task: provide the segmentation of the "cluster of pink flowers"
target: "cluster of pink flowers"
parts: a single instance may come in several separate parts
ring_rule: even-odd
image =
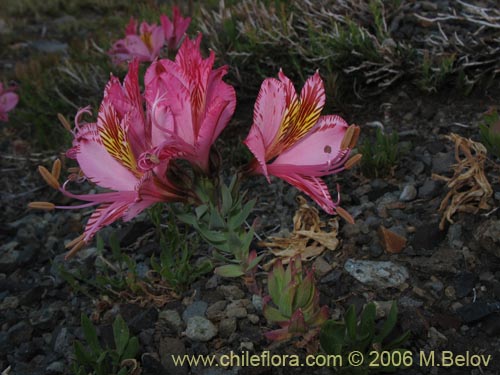
[[[114,63],[118,64],[135,58],[140,62],[154,61],[159,55],[164,45],[166,45],[169,51],[175,51],[179,46],[191,21],[189,17],[183,18],[180,13],[178,8],[174,6],[172,21],[165,15],[161,15],[160,20],[161,26],[144,22],[141,23],[138,34],[138,23],[132,16],[128,25],[125,30],[125,38],[121,39],[114,43],[109,52]]]
[[[139,61],[153,58],[165,37],[170,47],[176,46],[189,22],[181,18],[175,9],[173,25],[162,18],[165,34],[159,33],[158,28],[142,23],[140,36],[135,35],[137,24],[132,20],[127,30],[127,46],[151,43],[152,49],[133,50],[135,58],[129,63],[129,70],[122,84],[113,75],[104,90],[104,96],[95,122],[84,122],[81,117],[92,113],[88,107],[77,112],[74,129],[67,126],[74,136],[73,145],[66,155],[77,161],[80,169],[71,174],[64,184],[59,185],[60,161],[55,162],[52,172],[40,166],[40,173],[49,184],[67,196],[88,202],[78,206],[58,206],[45,202],[33,202],[30,207],[49,209],[59,208],[68,209],[98,206],[88,221],[84,233],[69,244],[71,256],[91,240],[99,229],[121,218],[126,222],[156,202],[197,202],[197,196],[189,178],[182,179],[183,172],[175,160],[182,159],[190,163],[195,173],[208,176],[213,173],[210,155],[212,145],[229,122],[235,110],[236,96],[234,88],[222,80],[228,71],[226,66],[213,69],[215,56],[212,50],[207,58],[203,58],[200,50],[201,34],[193,40],[185,38],[174,60],[156,59],[145,72],[143,93],[139,86]],[[310,196],[329,214],[338,214],[352,222],[351,216],[334,202],[322,177],[338,172],[353,165],[360,157],[348,158],[358,138],[359,127],[347,124],[340,116],[320,116],[325,102],[324,86],[318,72],[308,79],[299,96],[290,81],[281,70],[277,77],[264,80],[255,104],[253,123],[245,143],[255,157],[245,169],[248,174],[263,174],[270,182],[270,174],[283,179]],[[68,191],[68,184],[86,180],[111,191],[94,194],[76,195]]]
[[[17,94],[13,92],[14,88],[4,88],[2,83],[0,81],[0,121],[8,122],[8,115],[7,113],[14,109],[18,102],[19,98]]]

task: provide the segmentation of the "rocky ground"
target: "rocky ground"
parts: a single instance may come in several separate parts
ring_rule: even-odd
[[[339,317],[351,303],[361,308],[367,301],[376,301],[383,312],[384,301],[397,300],[400,312],[398,330],[413,333],[406,347],[414,352],[438,350],[492,354],[494,359],[487,368],[411,368],[408,373],[472,373],[495,374],[500,370],[499,343],[500,256],[498,237],[500,222],[497,206],[500,193],[498,171],[492,163],[487,165],[488,177],[495,191],[490,210],[472,214],[457,214],[454,223],[440,230],[438,208],[447,190],[445,185],[430,178],[432,173],[449,175],[454,161],[454,145],[442,136],[452,132],[476,138],[478,121],[491,103],[486,96],[459,101],[449,98],[434,96],[416,98],[404,87],[362,108],[353,107],[348,117],[361,125],[365,138],[372,131],[370,123],[380,120],[388,131],[395,130],[400,134],[399,146],[406,149],[391,177],[367,179],[356,169],[332,178],[341,184],[343,206],[355,217],[356,223],[352,225],[340,222],[340,246],[314,260],[322,303],[330,306],[333,317]],[[73,357],[73,340],[83,339],[79,320],[82,312],[93,316],[103,341],[112,342],[110,325],[115,314],[122,314],[133,334],[139,337],[143,374],[196,373],[202,374],[231,373],[289,373],[285,368],[238,368],[174,367],[169,358],[170,353],[215,354],[246,350],[258,353],[270,347],[261,333],[269,327],[262,315],[260,297],[253,295],[239,282],[210,275],[195,282],[188,291],[176,298],[166,299],[161,305],[135,304],[132,297],[125,295],[104,298],[103,292],[92,288],[87,295],[76,290],[60,276],[59,266],[70,272],[78,270],[88,273],[99,267],[101,258],[94,247],[90,247],[74,260],[64,261],[64,243],[80,232],[86,213],[61,211],[45,213],[27,211],[26,204],[30,201],[56,198],[34,172],[37,164],[43,162],[43,155],[2,158],[3,209],[2,214],[0,273],[0,313],[2,325],[0,335],[0,367],[11,374],[66,374]],[[297,191],[278,181],[269,185],[262,179],[246,183],[250,194],[259,198],[254,216],[261,222],[257,233],[261,238],[290,229]],[[122,247],[136,261],[142,275],[150,268],[149,258],[158,248],[153,238],[138,245],[137,238],[154,229],[144,216],[113,231],[118,231]],[[386,253],[378,233],[381,225],[405,238],[407,243],[399,254]],[[302,353],[300,349],[286,345],[273,348],[273,353]],[[369,278],[369,274],[382,266],[389,274]]]
[[[382,124],[386,132],[397,131],[402,155],[390,175],[371,179],[364,177],[358,167],[328,180],[331,191],[340,183],[342,206],[356,218],[353,225],[340,221],[339,246],[313,260],[321,296],[321,304],[329,305],[332,318],[339,319],[350,304],[360,309],[369,301],[376,301],[380,316],[388,309],[387,301],[396,300],[399,308],[398,332],[411,331],[411,337],[405,346],[414,353],[447,350],[456,353],[490,354],[494,357],[488,367],[421,368],[417,366],[399,372],[409,374],[500,374],[500,212],[496,210],[500,199],[499,168],[492,157],[486,164],[486,175],[493,189],[489,210],[453,215],[454,222],[439,230],[441,216],[438,209],[448,190],[445,184],[432,178],[432,174],[451,176],[455,157],[454,144],[443,136],[454,133],[477,140],[484,112],[498,103],[500,88],[497,80],[486,90],[477,89],[467,97],[444,90],[438,94],[424,94],[404,82],[375,98],[346,105],[342,114],[350,123],[356,123],[362,127],[362,139],[374,140],[374,130]],[[61,201],[61,197],[47,187],[35,171],[38,164],[50,166],[56,156],[54,152],[34,153],[27,139],[10,140],[8,132],[3,132],[0,148],[1,209],[0,214],[0,369],[5,375],[69,374],[74,357],[74,341],[84,339],[79,317],[82,313],[91,316],[103,342],[112,345],[112,321],[120,313],[140,343],[139,363],[143,374],[280,374],[304,370],[276,367],[174,367],[169,354],[222,354],[240,351],[306,354],[292,345],[271,346],[262,333],[270,328],[262,314],[262,297],[251,294],[239,280],[222,279],[212,274],[202,277],[180,294],[168,290],[159,299],[149,299],[126,288],[120,290],[94,285],[96,272],[102,274],[107,264],[116,262],[108,248],[102,255],[94,245],[86,249],[72,261],[64,261],[64,245],[81,232],[90,211],[60,211],[44,213],[27,210],[29,201]],[[258,222],[256,234],[262,239],[291,231],[298,191],[275,179],[271,185],[261,178],[244,182],[244,188],[259,201],[250,219]],[[122,223],[103,230],[103,237],[108,238],[111,232],[118,233],[122,250],[136,262],[138,277],[146,277],[152,255],[160,252],[153,228],[145,214],[130,223]],[[239,103],[240,108],[251,109],[231,123],[219,143],[224,149],[237,150],[235,140],[243,138],[249,128],[253,103]],[[379,237],[382,226],[406,241],[400,252],[390,253]],[[44,53],[51,49],[67,50],[64,42],[49,42],[33,45]],[[205,257],[211,252],[204,246],[194,249],[196,259]],[[67,273],[81,276],[80,282],[70,283]],[[265,274],[261,269],[257,276],[259,283],[264,284]],[[328,369],[316,368],[311,373],[327,373]],[[12,70],[12,60],[1,67]]]

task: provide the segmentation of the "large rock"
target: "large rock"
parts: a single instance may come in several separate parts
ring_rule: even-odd
[[[362,283],[373,287],[380,288],[396,287],[402,284],[409,277],[408,270],[403,266],[387,261],[378,261],[360,260],[348,259],[344,266],[345,270],[352,276]]]
[[[496,257],[500,257],[500,220],[489,220],[482,223],[476,230],[474,237],[479,244],[483,249],[496,256]]]
[[[186,336],[190,339],[194,341],[198,341],[205,342],[210,340],[217,335],[218,331],[216,326],[212,322],[205,318],[200,316],[195,316],[190,318],[188,322],[186,332]]]

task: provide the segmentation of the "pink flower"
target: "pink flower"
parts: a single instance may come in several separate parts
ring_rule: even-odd
[[[18,95],[13,92],[14,88],[8,88],[4,89],[2,84],[0,81],[0,121],[8,122],[8,116],[7,112],[9,112],[14,109],[17,104],[19,99]]]
[[[183,18],[180,13],[178,7],[174,6],[173,11],[172,21],[165,15],[161,15],[160,19],[164,34],[165,41],[169,50],[172,51],[176,50],[179,46],[185,33],[187,30],[191,21],[190,17]]]
[[[174,137],[179,148],[183,150],[185,158],[201,168],[205,173],[209,173],[209,155],[211,146],[227,124],[232,116],[236,105],[236,95],[233,87],[222,81],[222,77],[227,73],[227,66],[212,70],[215,58],[213,50],[207,59],[203,59],[200,52],[201,34],[195,40],[185,39],[174,61],[164,59],[154,62],[146,72],[145,77],[145,99],[151,109],[152,123],[163,129]],[[170,117],[174,118],[172,122],[166,121]]]
[[[89,202],[78,206],[51,206],[47,203],[36,202],[30,206],[36,208],[51,208],[73,209],[99,205],[89,219],[83,235],[78,238],[69,254],[73,254],[90,241],[98,230],[120,218],[128,221],[156,202],[187,201],[190,192],[177,186],[165,177],[171,157],[180,154],[169,135],[151,124],[149,112],[143,109],[143,99],[140,92],[138,80],[138,62],[135,60],[129,64],[129,71],[122,86],[117,78],[112,76],[106,87],[96,122],[90,123],[81,123],[81,116],[86,113],[91,114],[89,107],[80,110],[75,119],[73,147],[67,151],[67,156],[77,160],[81,173],[71,175],[61,187],[58,182],[59,173],[51,173],[42,167],[38,168],[49,185],[58,189],[66,196]],[[69,192],[66,186],[73,181],[79,181],[87,179],[101,187],[113,191],[94,194],[77,195]],[[154,155],[155,149],[159,146],[165,151],[161,154]]]
[[[126,37],[114,43],[114,44],[108,53],[112,56],[113,63],[118,64],[122,62],[131,60],[135,57],[139,62],[152,61],[157,58],[164,44],[164,34],[162,28],[154,24],[150,25],[145,22],[141,23],[139,31],[141,33],[137,34],[137,23],[132,16],[125,30]]]
[[[325,95],[323,82],[317,72],[306,81],[299,98],[291,82],[280,70],[278,79],[268,78],[263,82],[255,104],[253,124],[247,137],[244,142],[255,156],[250,165],[250,171],[262,174],[269,180],[269,175],[273,175],[288,182],[311,197],[327,212],[332,214],[336,211],[343,216],[347,214],[347,219],[353,221],[351,217],[333,201],[326,185],[320,177],[340,172],[346,168],[346,163],[359,135],[359,128],[353,125],[349,126],[341,117],[335,115],[319,116],[325,103]],[[347,167],[353,166],[352,161]]]

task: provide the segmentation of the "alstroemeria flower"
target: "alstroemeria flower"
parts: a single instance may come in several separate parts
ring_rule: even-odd
[[[190,25],[191,19],[190,17],[183,18],[180,13],[178,7],[174,6],[173,9],[172,21],[165,15],[160,15],[160,20],[164,33],[165,41],[169,50],[172,51],[176,50],[179,46],[185,33]]]
[[[234,112],[236,104],[236,95],[233,87],[222,81],[223,76],[228,72],[226,66],[212,70],[215,58],[213,50],[207,59],[203,59],[200,52],[201,34],[194,40],[185,39],[178,52],[175,61],[164,59],[156,61],[147,69],[145,76],[145,99],[151,108],[152,122],[176,139],[176,143],[184,152],[184,158],[199,166],[204,172],[209,173],[209,155],[211,146],[228,123]],[[173,117],[173,121],[166,120]]]
[[[8,116],[7,112],[9,112],[14,109],[17,104],[19,100],[18,95],[13,92],[14,88],[8,88],[4,89],[3,85],[0,81],[0,121],[8,122]]]
[[[337,212],[351,220],[348,214],[333,201],[326,185],[320,177],[340,172],[345,169],[350,153],[356,142],[359,134],[359,128],[353,125],[349,126],[341,117],[335,115],[319,116],[325,103],[324,83],[317,72],[306,81],[299,98],[289,78],[280,70],[279,79],[267,78],[263,82],[255,104],[253,124],[244,142],[256,158],[250,163],[250,171],[262,174],[269,180],[269,175],[273,175],[286,181],[308,195],[330,214]],[[349,162],[347,168],[354,163]]]
[[[109,52],[113,61],[113,63],[118,64],[125,61],[129,61],[135,58],[140,62],[151,61],[158,57],[165,41],[162,27],[158,26],[155,24],[150,25],[145,22],[142,22],[139,29],[139,35],[137,32],[137,22],[132,16],[125,30],[126,37],[114,43]]]
[[[148,110],[144,111],[144,102],[139,88],[138,77],[138,62],[135,60],[129,64],[129,71],[122,86],[117,78],[112,76],[106,87],[96,122],[83,124],[80,119],[84,113],[90,113],[89,108],[80,109],[75,119],[73,147],[66,152],[68,157],[76,159],[80,168],[79,175],[73,174],[61,187],[58,182],[59,172],[49,172],[43,166],[38,169],[49,184],[67,196],[89,202],[78,206],[52,206],[45,202],[34,202],[30,207],[50,209],[54,208],[73,209],[99,205],[89,219],[84,232],[72,245],[71,255],[80,249],[84,244],[88,243],[98,230],[120,218],[128,221],[156,202],[186,201],[190,193],[178,187],[165,177],[170,158],[179,153],[168,134],[151,125]],[[74,195],[66,189],[69,182],[86,178],[97,185],[113,191],[96,194]],[[160,146],[164,151],[162,155],[156,155],[154,150]]]

